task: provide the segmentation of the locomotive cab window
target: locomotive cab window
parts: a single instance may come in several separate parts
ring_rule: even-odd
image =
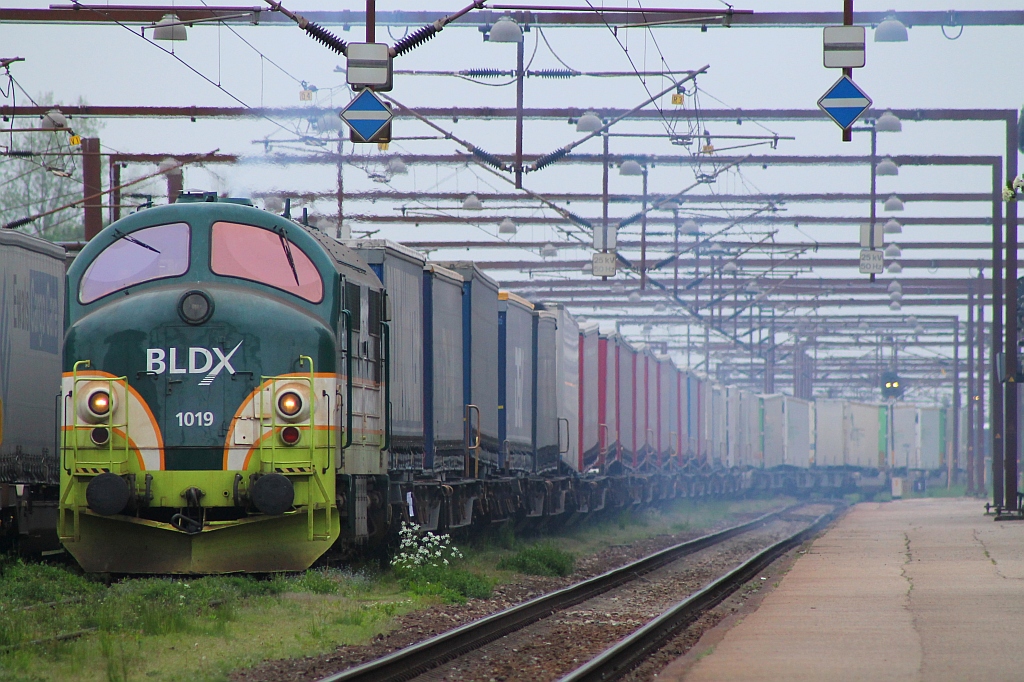
[[[313,303],[319,303],[323,298],[323,283],[320,275],[311,259],[296,245],[289,240],[285,234],[254,226],[225,222],[217,222],[212,226],[211,247],[211,270],[218,275],[239,278],[264,284],[287,292]]]
[[[183,275],[189,269],[190,228],[187,223],[172,223],[142,229],[126,234],[118,234],[118,238],[104,249],[91,263],[82,277],[79,288],[79,301],[83,304],[88,304],[110,294],[144,282]]]

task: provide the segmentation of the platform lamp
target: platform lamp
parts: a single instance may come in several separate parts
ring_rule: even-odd
[[[640,290],[646,289],[646,242],[648,187],[648,167],[632,159],[626,159],[620,166],[619,171],[620,175],[629,177],[642,176],[642,199],[641,222],[641,252],[640,275]]]
[[[484,41],[494,43],[515,43],[517,47],[516,86],[516,144],[515,171],[515,188],[522,189],[523,159],[523,116],[524,82],[525,73],[524,66],[524,41],[522,29],[508,13],[497,20],[484,35]]]
[[[153,27],[153,39],[167,41],[187,41],[187,32],[186,27],[175,14],[165,14]]]
[[[908,31],[906,26],[896,17],[894,12],[890,10],[882,22],[875,28],[874,37],[874,42],[908,42]]]

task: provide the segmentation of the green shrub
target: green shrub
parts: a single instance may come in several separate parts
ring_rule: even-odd
[[[497,565],[498,569],[510,570],[525,574],[555,577],[566,577],[574,571],[575,565],[575,557],[570,553],[564,551],[550,544],[541,544],[519,550],[514,554],[501,559]]]
[[[487,599],[491,596],[493,585],[488,579],[466,570],[450,566],[421,566],[411,569],[402,569],[398,571],[399,581],[403,588],[414,594],[439,597],[448,603],[464,603],[467,598]]]
[[[465,558],[460,550],[451,544],[450,536],[427,532],[421,535],[417,526],[403,522],[400,533],[401,540],[398,552],[390,563],[403,588],[415,594],[438,596],[448,603],[462,603],[468,598],[489,599],[493,586],[489,580],[456,566]]]

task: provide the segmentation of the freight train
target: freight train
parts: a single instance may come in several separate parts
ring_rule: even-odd
[[[309,226],[232,199],[197,193],[183,195],[172,205],[142,210],[110,225],[82,249],[64,275],[63,250],[19,233],[0,234],[3,261],[0,318],[0,478],[0,530],[41,541],[49,529],[86,571],[120,573],[199,573],[301,570],[322,559],[380,546],[404,519],[428,530],[450,530],[506,521],[537,524],[665,499],[772,489],[847,489],[883,484],[891,466],[938,470],[946,459],[942,409],[803,400],[724,386],[675,365],[669,357],[591,324],[580,325],[562,305],[530,301],[503,290],[472,262],[430,262],[414,250],[383,240],[340,242]]]

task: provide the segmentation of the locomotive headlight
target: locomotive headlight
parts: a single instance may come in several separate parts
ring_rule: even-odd
[[[90,395],[87,402],[88,409],[93,414],[104,418],[110,411],[110,395],[105,391],[101,390],[97,390]]]
[[[77,409],[79,418],[83,421],[90,424],[97,424],[108,422],[117,406],[116,396],[111,392],[110,388],[106,382],[93,382],[84,386],[80,393]]]
[[[302,401],[300,396],[296,393],[292,391],[288,391],[281,394],[278,399],[278,408],[282,414],[288,417],[293,417],[298,414],[302,407]]]
[[[204,323],[209,320],[213,313],[214,309],[213,302],[209,295],[205,292],[197,290],[191,290],[184,293],[179,300],[178,307],[179,316],[187,323],[191,325],[199,325]]]
[[[276,414],[279,420],[290,423],[305,421],[309,419],[310,406],[309,391],[308,386],[293,383],[278,387],[274,397],[274,406]]]

